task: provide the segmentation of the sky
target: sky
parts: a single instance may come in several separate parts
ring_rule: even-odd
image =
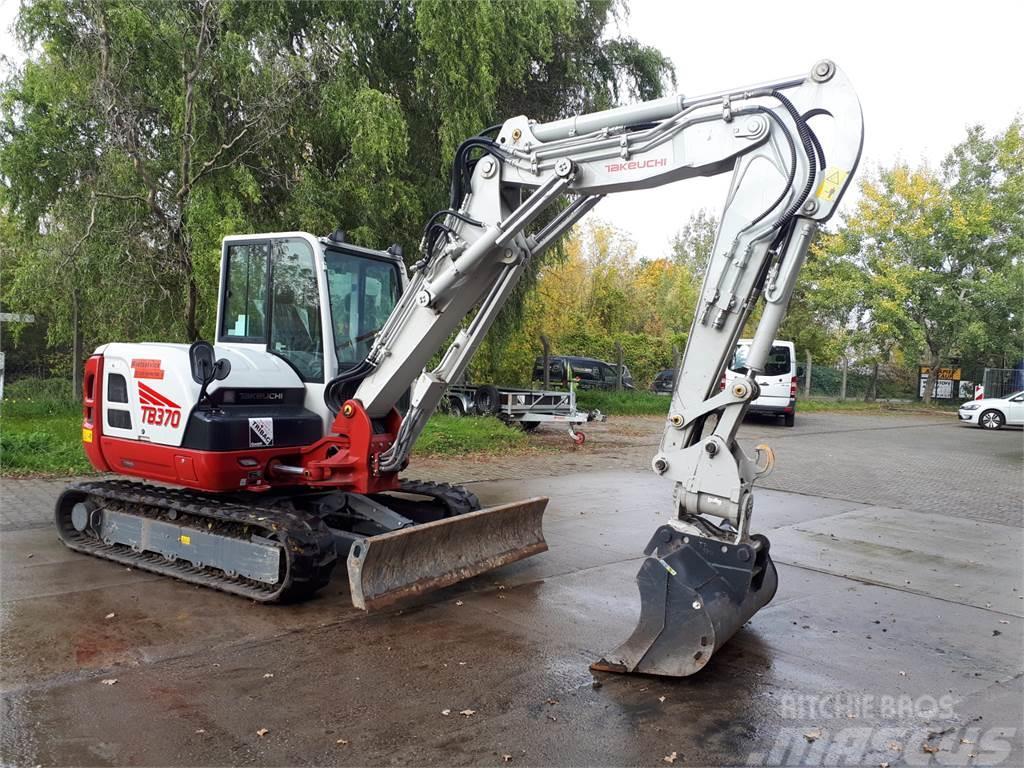
[[[678,91],[689,96],[804,73],[819,59],[830,58],[847,72],[862,102],[866,135],[860,173],[899,162],[939,164],[946,153],[964,137],[967,126],[979,123],[992,133],[1003,131],[1017,113],[1024,113],[1024,3],[1019,0],[978,0],[968,3],[945,0],[847,0],[809,5],[788,0],[700,0],[631,0],[629,17],[621,21],[621,31],[663,51],[675,64]],[[615,226],[638,242],[638,255],[653,258],[668,254],[671,238],[694,212],[703,207],[717,214],[725,200],[728,175],[709,179],[694,179],[653,190],[608,196],[591,214]],[[9,31],[20,1],[0,0],[0,53],[11,55],[15,46]],[[852,190],[844,200],[844,208],[853,204],[857,195]]]
[[[622,31],[663,51],[675,64],[678,91],[690,96],[807,72],[818,59],[830,58],[847,73],[861,100],[865,122],[865,143],[859,174],[902,160],[914,165],[925,162],[936,168],[948,151],[965,137],[966,126],[980,123],[991,133],[1001,132],[1024,107],[1024,1],[979,0],[970,3],[941,0],[853,0],[808,4],[788,1],[712,0],[692,3],[682,0],[632,0],[630,17],[622,25]],[[694,179],[653,190],[609,196],[592,213],[631,235],[639,243],[638,254],[652,258],[668,254],[670,240],[692,214],[703,207],[718,214],[724,202],[729,183],[727,175],[710,179]],[[853,189],[844,197],[844,209],[856,201]]]

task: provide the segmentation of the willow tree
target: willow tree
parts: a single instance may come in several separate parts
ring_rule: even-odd
[[[15,28],[27,57],[2,87],[0,133],[0,212],[18,234],[4,263],[4,305],[48,320],[54,341],[65,341],[77,320],[91,339],[126,338],[193,339],[212,330],[219,241],[226,233],[300,228],[323,233],[340,226],[362,245],[381,246],[400,241],[412,255],[423,219],[445,201],[450,160],[457,142],[508,116],[523,113],[542,119],[558,118],[577,109],[659,94],[672,69],[660,53],[618,33],[615,24],[626,8],[615,0],[506,2],[438,0],[361,3],[117,0],[24,0]]]

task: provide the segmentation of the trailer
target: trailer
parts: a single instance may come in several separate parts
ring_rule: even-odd
[[[576,428],[590,421],[605,421],[607,417],[598,410],[582,412],[577,409],[575,391],[521,389],[488,385],[473,386],[459,385],[448,387],[447,395],[450,411],[457,415],[492,415],[506,422],[519,424],[525,431],[533,431],[543,424],[560,424],[568,426],[570,436],[577,445],[582,445],[586,438],[585,434]]]

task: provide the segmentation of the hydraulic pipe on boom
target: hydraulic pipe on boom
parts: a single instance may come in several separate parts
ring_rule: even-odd
[[[522,116],[504,122],[495,139],[476,137],[458,154],[453,175],[453,208],[440,216],[443,228],[431,233],[409,289],[367,359],[372,368],[354,394],[372,415],[392,406],[396,392],[415,376],[411,404],[393,446],[380,458],[383,470],[400,467],[448,383],[457,380],[530,260],[561,236],[605,195],[659,186],[683,179],[732,172],[732,182],[676,382],[663,440],[652,464],[655,473],[674,483],[675,516],[655,533],[638,577],[642,606],[639,626],[628,640],[595,665],[597,669],[681,676],[698,671],[724,642],[774,595],[778,580],[766,537],[749,533],[753,482],[772,469],[770,448],[748,458],[736,442],[736,431],[758,390],[755,377],[763,368],[817,226],[831,218],[859,162],[864,131],[859,101],[846,76],[829,61],[821,61],[807,75],[691,98],[677,96],[539,125]],[[719,380],[758,299],[765,303],[749,354],[748,371],[720,393]],[[436,369],[416,374],[477,302],[481,307],[471,326],[459,332]],[[538,234],[527,231],[536,216],[565,194],[573,201]],[[476,162],[467,161],[474,149],[483,154]]]

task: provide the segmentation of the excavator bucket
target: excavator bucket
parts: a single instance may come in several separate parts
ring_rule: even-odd
[[[514,503],[487,508],[354,541],[349,552],[348,570],[352,602],[357,607],[370,612],[447,586],[547,550],[542,528],[542,518],[549,499],[538,497]]]
[[[768,538],[758,535],[751,536],[749,543],[733,544],[681,532],[666,524],[658,529],[644,552],[648,556],[641,566],[637,579],[641,597],[641,613],[639,622],[629,639],[590,668],[598,671],[679,677],[691,675],[703,668],[711,657],[747,621],[774,597],[778,581],[776,569],[770,558]]]

